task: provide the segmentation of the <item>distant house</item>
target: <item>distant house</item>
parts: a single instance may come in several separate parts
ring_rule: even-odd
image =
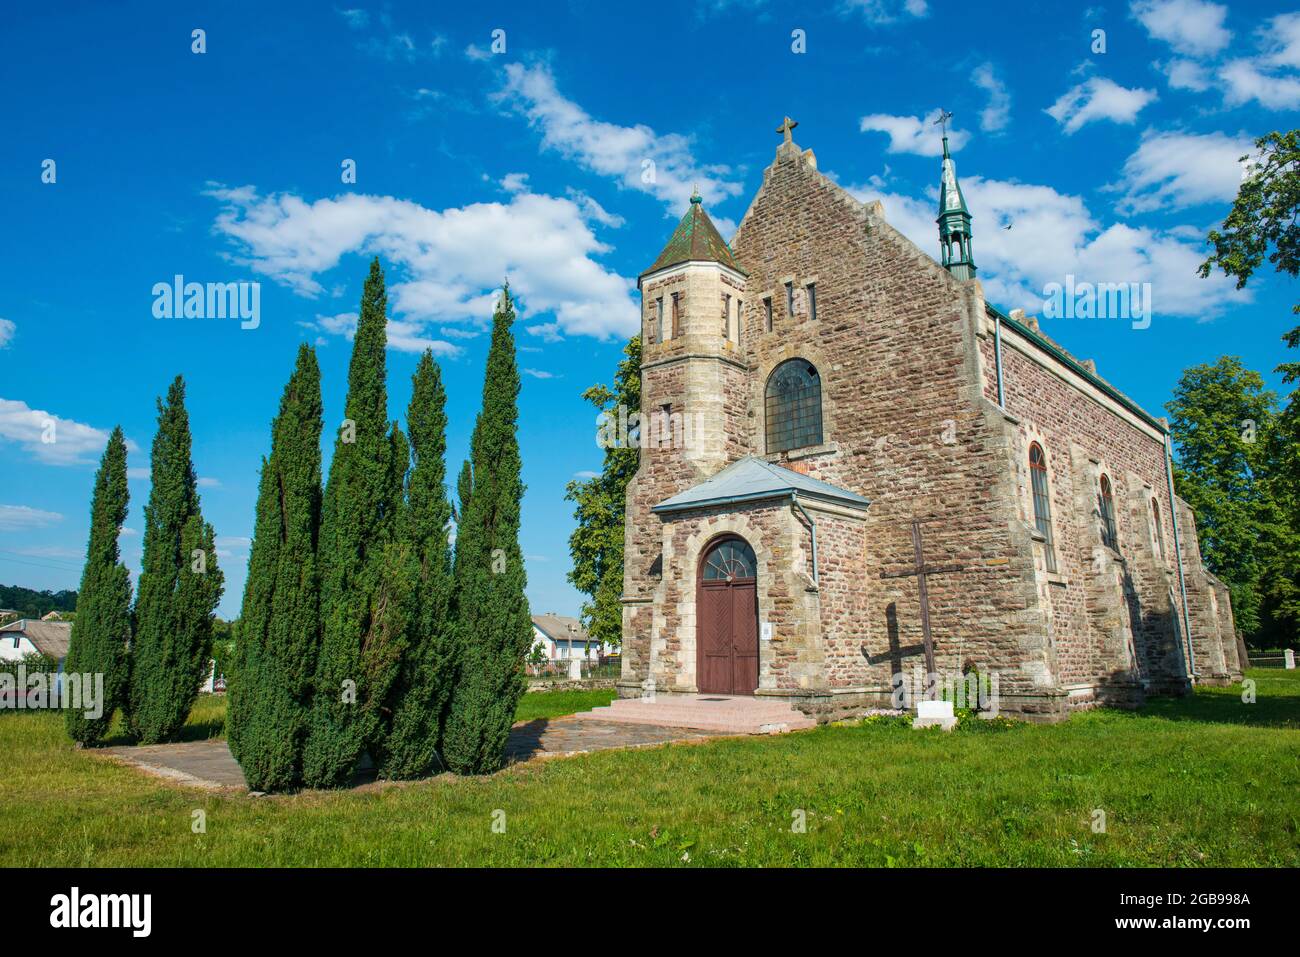
[[[532,616],[534,647],[542,646],[545,657],[554,660],[583,657],[595,660],[611,651],[609,647],[602,649],[595,639],[590,638],[578,619],[551,613]]]
[[[21,617],[21,613],[14,609],[0,608],[0,625],[4,624]]]
[[[28,655],[40,653],[56,661],[58,673],[62,673],[70,642],[71,623],[28,619],[22,619],[0,627],[0,660],[19,661]]]
[[[41,617],[41,621],[63,621],[64,617],[62,613],[57,610],[52,610]]]

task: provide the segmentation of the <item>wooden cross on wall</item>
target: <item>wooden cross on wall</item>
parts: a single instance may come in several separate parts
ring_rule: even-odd
[[[785,116],[782,125],[777,128],[776,132],[783,134],[783,142],[788,143],[792,142],[792,130],[798,126],[798,122],[792,120],[789,116]]]
[[[913,520],[911,524],[911,533],[914,550],[914,565],[909,569],[881,573],[881,579],[916,577],[918,581],[920,602],[923,644],[927,673],[933,674],[937,671],[935,660],[929,613],[927,580],[929,575],[941,573],[965,571],[963,566],[953,564],[945,565],[927,565],[924,561],[921,529],[919,520]]]

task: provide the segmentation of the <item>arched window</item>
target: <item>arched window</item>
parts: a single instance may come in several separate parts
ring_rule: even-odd
[[[1100,481],[1099,510],[1101,521],[1102,542],[1105,546],[1118,551],[1114,503],[1111,483],[1107,475],[1101,474]]]
[[[1051,521],[1050,499],[1048,485],[1046,458],[1041,446],[1036,442],[1030,445],[1029,459],[1035,523],[1039,532],[1044,538],[1044,549],[1047,572],[1056,573],[1057,569]]]
[[[1155,526],[1156,534],[1155,542],[1156,546],[1157,558],[1163,562],[1166,550],[1164,532],[1158,501],[1154,496],[1151,500],[1152,518]]]
[[[711,549],[705,559],[702,576],[704,580],[721,580],[725,581],[751,579],[756,578],[756,559],[752,548],[741,539],[731,538],[720,542]]]
[[[767,453],[775,453],[822,444],[821,384],[817,369],[806,360],[795,359],[784,362],[775,369],[767,383],[765,398]]]

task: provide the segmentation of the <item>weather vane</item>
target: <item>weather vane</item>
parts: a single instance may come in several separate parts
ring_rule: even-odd
[[[938,118],[934,121],[934,125],[940,125],[942,130],[943,136],[947,137],[947,122],[952,119],[953,114],[941,108],[939,112]]]

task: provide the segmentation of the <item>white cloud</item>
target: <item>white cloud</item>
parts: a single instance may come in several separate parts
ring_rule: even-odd
[[[1250,139],[1217,133],[1201,135],[1186,133],[1166,132],[1147,135],[1137,150],[1125,162],[1122,182],[1115,187],[1125,191],[1120,208],[1126,212],[1140,212],[1163,208],[1177,209],[1208,202],[1232,201],[1241,183],[1240,157],[1253,151]]]
[[[1118,223],[1107,225],[1097,220],[1080,197],[1060,193],[1048,186],[967,177],[961,183],[974,218],[975,256],[988,301],[1008,308],[1021,307],[1034,314],[1042,311],[1042,287],[1049,282],[1063,282],[1067,272],[1084,282],[1150,282],[1155,319],[1172,316],[1214,317],[1228,305],[1251,301],[1249,290],[1237,291],[1226,277],[1197,278],[1196,269],[1204,257],[1202,232],[1164,231]],[[849,187],[861,199],[881,198],[887,220],[932,256],[938,247],[935,217],[937,194],[921,200],[909,195],[885,194]]]
[[[676,133],[660,134],[646,125],[624,126],[595,119],[580,106],[560,93],[550,68],[543,64],[527,66],[515,62],[506,67],[506,84],[497,97],[505,104],[527,118],[530,125],[542,133],[542,148],[552,149],[587,170],[614,180],[620,187],[646,193],[663,202],[670,214],[681,215],[686,208],[694,185],[708,204],[741,194],[742,183],[732,178],[730,166],[702,164],[694,158],[692,138]],[[715,217],[715,222],[725,234],[733,224]]]
[[[1261,31],[1261,39],[1266,49],[1262,57],[1264,63],[1270,66],[1300,69],[1300,13],[1291,13],[1275,16]]]
[[[1152,38],[1166,42],[1177,52],[1192,56],[1208,56],[1219,52],[1231,42],[1232,34],[1223,26],[1228,7],[1200,0],[1136,0],[1130,7],[1131,13],[1143,26]]]
[[[345,21],[350,28],[355,29],[362,29],[368,26],[370,21],[369,14],[365,9],[357,8],[349,9],[336,9],[336,11]]]
[[[542,380],[547,380],[557,378],[555,374],[548,371],[531,368],[524,368],[520,371],[526,375]]]
[[[15,443],[32,454],[37,461],[53,465],[77,465],[95,462],[101,457],[108,442],[109,432],[37,409],[30,408],[25,402],[0,398],[0,439]],[[128,438],[127,447],[129,452],[138,452],[138,446]]]
[[[387,347],[396,351],[412,353],[422,353],[427,349],[440,356],[458,356],[463,350],[450,342],[425,336],[422,322],[403,321],[390,317],[386,327]],[[359,314],[352,312],[330,316],[317,314],[314,322],[299,322],[305,327],[319,330],[330,335],[343,337],[350,341],[354,340]],[[456,337],[457,330],[440,330],[440,335]],[[329,342],[322,337],[317,339],[318,343]]]
[[[63,515],[58,513],[40,510],[25,506],[10,505],[0,504],[0,531],[24,531],[48,526],[63,520]]]
[[[942,135],[935,123],[941,111],[936,109],[922,118],[907,116],[897,116],[885,114],[873,114],[860,118],[860,132],[881,132],[888,135],[890,141],[886,151],[890,153],[908,153],[923,156],[942,156]],[[955,152],[963,147],[970,137],[967,133],[950,128],[949,135],[950,150]]]
[[[393,316],[389,329],[393,347],[451,352],[454,345],[420,336],[422,323],[481,325],[489,320],[502,276],[508,277],[526,315],[551,314],[560,333],[601,338],[630,335],[638,325],[638,311],[631,298],[634,283],[595,261],[610,249],[593,234],[594,210],[573,200],[528,192],[513,193],[508,202],[485,202],[438,211],[389,196],[350,194],[310,202],[290,193],[261,196],[252,186],[235,189],[215,187],[208,193],[224,203],[214,227],[240,247],[237,262],[285,284],[303,297],[316,298],[325,291],[317,277],[339,265],[344,254],[378,255],[385,264]]]
[[[149,480],[151,477],[151,471],[149,467],[132,467],[127,469],[127,474],[128,480],[136,481],[143,480]]]
[[[197,488],[218,488],[222,486],[220,480],[212,477],[201,476],[196,479]]]
[[[464,50],[464,55],[469,59],[475,61],[486,61],[493,55],[490,50],[481,47],[474,43],[470,43]]]
[[[12,340],[16,330],[16,324],[10,320],[0,318],[0,348],[6,347]]]
[[[1235,106],[1255,100],[1268,109],[1281,110],[1300,109],[1300,77],[1268,75],[1260,70],[1257,62],[1249,59],[1239,59],[1228,62],[1221,70],[1219,75],[1224,85],[1225,103]]]
[[[896,0],[843,0],[841,11],[847,14],[858,14],[870,23],[878,25],[890,24],[908,18],[924,18],[929,13],[927,0],[904,0],[900,3]]]
[[[973,72],[971,78],[974,84],[989,94],[988,104],[980,114],[980,128],[987,132],[996,132],[1005,128],[1009,121],[1011,97],[1005,83],[997,77],[991,63],[986,62],[977,67]]]
[[[1170,88],[1187,90],[1195,92],[1203,92],[1211,87],[1211,78],[1205,66],[1195,61],[1186,59],[1176,59],[1157,65],[1166,75]]]
[[[1147,105],[1158,98],[1153,90],[1125,88],[1104,77],[1093,77],[1065,92],[1046,112],[1062,125],[1066,134],[1072,134],[1088,123],[1099,120],[1110,120],[1118,123],[1127,124],[1134,122],[1138,113]]]

